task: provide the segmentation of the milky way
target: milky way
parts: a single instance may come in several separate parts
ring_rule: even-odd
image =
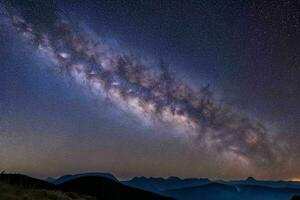
[[[20,36],[25,37],[33,47],[44,54],[52,63],[52,70],[59,72],[63,77],[67,77],[81,85],[97,97],[108,99],[120,108],[134,114],[142,120],[147,120],[165,126],[171,126],[175,128],[185,137],[192,138],[195,144],[207,148],[213,148],[221,153],[225,152],[247,162],[262,165],[278,162],[281,158],[279,151],[263,124],[227,109],[215,100],[212,92],[207,85],[196,90],[170,72],[167,65],[162,61],[156,66],[114,47],[100,38],[79,27],[67,17],[62,15],[55,6],[43,5],[36,3],[28,3],[17,7],[9,3],[5,5],[9,22],[16,29]],[[30,13],[28,7],[36,6],[40,13]],[[53,10],[52,14],[43,15],[43,9]]]

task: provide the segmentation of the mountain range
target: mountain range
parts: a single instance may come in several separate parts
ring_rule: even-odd
[[[285,181],[257,180],[251,177],[247,178],[246,180],[228,181],[219,180],[213,181],[206,179],[182,179],[175,177],[171,177],[166,179],[162,178],[151,178],[139,177],[127,181],[123,181],[123,183],[129,186],[153,192],[180,200],[193,200],[197,199],[214,200],[257,200],[261,199],[266,200],[289,200],[293,197],[300,198],[296,195],[300,195],[300,183],[298,182]]]
[[[19,174],[0,174],[0,183],[5,183],[20,186],[23,188],[34,188],[67,193],[76,193],[80,195],[88,195],[97,199],[111,200],[125,199],[162,200],[167,199],[190,200],[261,200],[296,200],[300,199],[300,182],[282,181],[257,180],[251,177],[244,180],[227,181],[219,180],[210,180],[206,178],[191,178],[183,179],[176,177],[163,178],[155,177],[136,177],[130,180],[120,181],[110,173],[101,173],[93,172],[91,173],[71,174],[56,178],[49,177],[45,180],[42,180]]]

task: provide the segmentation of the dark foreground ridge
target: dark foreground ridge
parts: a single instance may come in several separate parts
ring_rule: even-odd
[[[108,200],[129,199],[157,200],[172,199],[150,192],[144,191],[140,189],[130,187],[118,182],[112,180],[106,177],[95,176],[91,176],[81,177],[67,181],[57,185],[52,184],[45,181],[20,174],[0,174],[0,183],[7,184],[23,188],[34,189],[40,189],[52,191],[63,192],[68,193],[72,192],[81,195],[87,195],[95,197],[98,200]]]

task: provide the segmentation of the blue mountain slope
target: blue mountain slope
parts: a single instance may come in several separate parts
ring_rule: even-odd
[[[211,200],[241,200],[239,199],[248,200],[290,200],[295,195],[300,195],[300,183],[287,181],[266,181],[256,180],[250,177],[246,180],[232,181],[211,181],[207,179],[182,179],[175,177],[171,177],[167,179],[161,178],[151,178],[140,177],[127,181],[123,181],[122,183],[132,187],[135,187],[141,189],[158,193],[162,195],[166,195],[181,200],[196,200],[200,199]]]
[[[104,177],[117,182],[119,181],[111,174],[109,173],[108,173],[88,172],[90,173],[85,173],[70,175],[66,175],[59,177],[61,178],[55,179],[51,177],[49,177],[45,180],[56,185],[63,183],[67,181],[82,177],[91,176],[95,176]]]
[[[292,196],[300,194],[300,189],[296,188],[274,188],[266,186],[246,185],[245,184],[241,185],[235,185],[216,183],[212,183],[206,185],[193,187],[174,190],[165,190],[164,194],[179,200],[195,200],[199,199],[212,200],[261,200],[291,200]]]
[[[150,177],[152,178],[140,177],[136,177],[131,180],[127,181],[123,181],[122,183],[129,186],[142,189],[145,190],[155,192],[159,192],[167,190],[182,188],[187,187],[197,186],[206,184],[211,182],[207,179],[181,179],[177,177],[170,177],[166,179],[162,178],[156,178]]]
[[[166,190],[164,193],[166,195],[174,198],[180,200],[195,200],[199,199],[212,200],[233,200],[237,199],[236,197],[236,193],[238,193],[238,189],[234,186],[218,183],[210,183],[205,185],[199,186],[189,187],[181,189],[170,190]]]

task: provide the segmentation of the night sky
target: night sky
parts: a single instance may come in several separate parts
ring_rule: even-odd
[[[0,170],[23,173],[38,177],[59,176],[64,174],[92,171],[109,172],[122,179],[138,176],[151,176],[206,177],[214,179],[236,179],[251,176],[266,179],[288,179],[300,177],[300,2],[291,0],[266,1],[262,0],[245,1],[241,0],[165,1],[35,1],[1,0],[0,6]]]

